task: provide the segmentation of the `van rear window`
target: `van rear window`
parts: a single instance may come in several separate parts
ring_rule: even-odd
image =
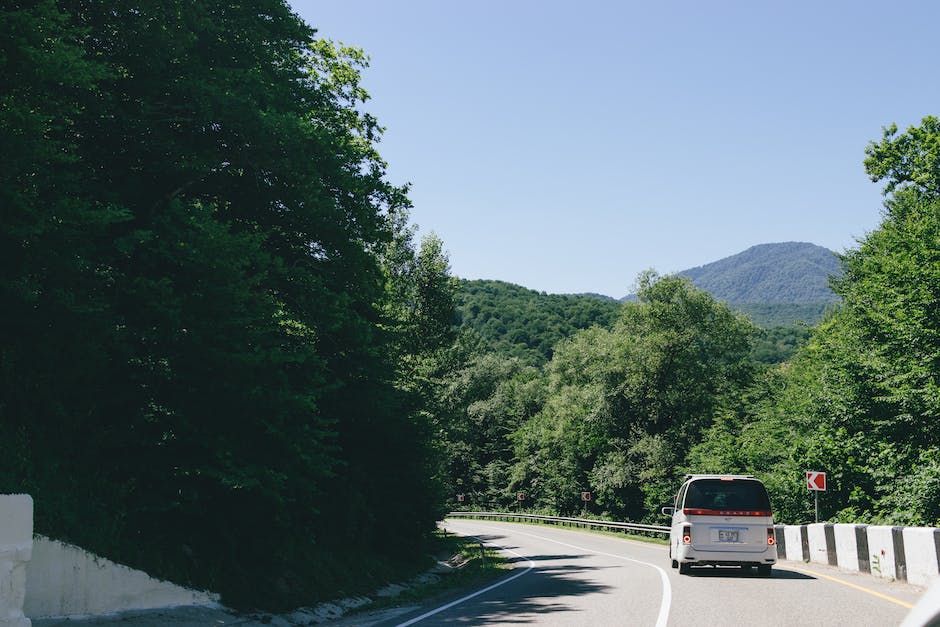
[[[689,484],[684,507],[707,510],[767,511],[771,510],[768,496],[763,484],[758,481],[736,479],[732,480],[710,479],[700,479]]]

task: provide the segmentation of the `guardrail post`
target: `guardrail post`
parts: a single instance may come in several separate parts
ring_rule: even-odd
[[[803,562],[810,562],[810,551],[808,535],[808,530],[806,525],[800,525],[800,531],[802,550]]]
[[[894,551],[895,563],[895,574],[897,579],[903,581],[907,582],[907,564],[903,536],[903,527],[892,527],[891,531]]]
[[[824,533],[827,555],[828,565],[833,566],[838,565],[838,561],[836,549],[834,525],[831,523],[826,523],[824,526]]]
[[[871,574],[871,561],[869,551],[869,547],[867,529],[867,525],[855,525],[855,532],[858,560],[858,567],[860,572]]]
[[[781,525],[775,525],[774,530],[778,556],[783,555],[782,559],[786,559],[787,551],[786,553],[786,548],[785,527]]]

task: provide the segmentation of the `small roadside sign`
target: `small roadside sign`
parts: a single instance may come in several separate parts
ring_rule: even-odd
[[[591,493],[586,491],[587,492],[582,492],[581,495],[582,501],[586,502],[591,500]]]
[[[521,501],[525,500],[525,494],[523,493],[518,493],[517,498],[520,502]]]
[[[465,501],[465,495],[463,494],[458,494],[457,497],[457,501],[462,503],[463,502]]]
[[[808,490],[813,491],[826,491],[826,473],[822,472],[806,471],[806,485]]]

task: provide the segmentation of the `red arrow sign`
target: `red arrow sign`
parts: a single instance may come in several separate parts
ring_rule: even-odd
[[[590,501],[591,499],[591,493],[589,492],[582,492],[581,497],[583,501]]]
[[[813,491],[826,491],[826,473],[822,472],[818,472],[806,471],[806,481],[807,489]]]
[[[518,493],[517,498],[520,502],[521,501],[525,500],[525,494],[523,493]]]

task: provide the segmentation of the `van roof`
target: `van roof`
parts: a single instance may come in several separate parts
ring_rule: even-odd
[[[683,482],[695,479],[748,479],[757,480],[753,475],[716,474],[687,474],[684,478]]]

